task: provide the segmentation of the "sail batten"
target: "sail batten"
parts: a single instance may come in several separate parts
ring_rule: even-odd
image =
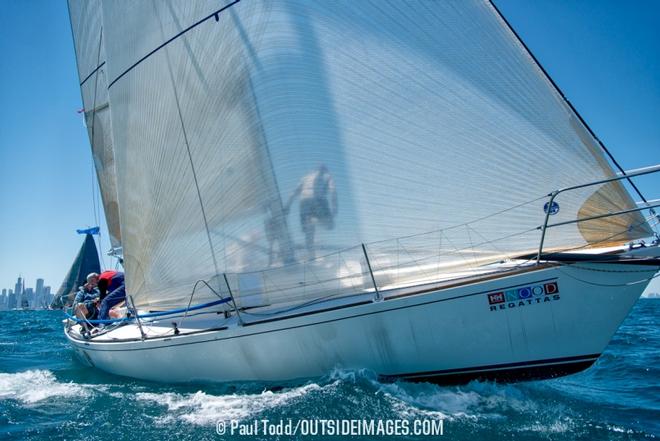
[[[241,296],[284,302],[326,292],[370,289],[363,255],[354,247],[366,243],[377,278],[387,285],[435,277],[449,267],[477,265],[537,249],[545,213],[541,197],[558,188],[615,176],[595,138],[491,4],[476,0],[460,2],[308,2],[303,0],[226,2],[220,10],[216,1],[175,2],[121,0],[101,3],[102,13],[85,25],[103,31],[102,47],[105,63],[93,81],[84,82],[83,95],[93,97],[93,128],[98,118],[105,137],[98,141],[95,127],[92,144],[111,145],[118,219],[124,253],[127,284],[138,306],[187,305],[195,282],[228,275],[240,302]],[[634,214],[564,227],[546,237],[548,249],[587,247],[645,237],[650,231],[641,214]],[[560,195],[554,221],[562,221],[636,206],[623,186],[617,182]],[[221,294],[202,287],[193,298],[207,301]],[[77,44],[77,53],[91,53],[92,39]],[[78,70],[86,74],[98,65],[86,60]],[[88,90],[95,81],[106,88],[104,92]],[[112,194],[112,181],[101,185]]]

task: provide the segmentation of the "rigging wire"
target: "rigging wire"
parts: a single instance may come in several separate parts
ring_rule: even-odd
[[[193,299],[193,297],[197,288],[200,283],[204,284],[208,289],[212,291],[215,295],[221,299],[224,299],[221,294],[220,294],[208,284],[206,280],[201,279],[196,281],[193,287],[189,301],[184,313],[183,317],[177,326],[181,327],[184,321],[188,315]]]
[[[100,69],[104,66],[106,62],[104,61],[100,64],[99,65],[97,61],[97,67],[90,72],[80,83],[80,86],[83,86],[86,82],[88,80]]]
[[[282,309],[274,311],[254,312],[245,313],[251,316],[263,317],[276,315],[294,311],[306,307],[334,298],[347,297],[345,296],[337,297],[336,293],[330,295],[322,296]],[[604,284],[585,280],[578,278],[559,269],[560,272],[573,279],[581,282],[587,284],[604,287],[629,286],[641,283],[647,282],[660,276],[660,274],[656,274],[650,277],[634,281],[621,284]],[[590,268],[579,265],[560,262],[553,262],[561,267],[582,269],[599,272],[634,273],[638,272],[643,273],[647,273],[653,270],[613,270]],[[225,298],[214,289],[206,280],[201,279],[196,281],[193,287],[188,305],[185,309],[183,317],[179,323],[179,327],[187,316],[195,293],[199,284],[204,284],[221,300]],[[480,275],[485,276],[510,271],[510,269],[502,269],[492,271]],[[506,236],[505,238],[534,231],[536,229],[529,229],[529,230]],[[525,266],[525,262],[515,265],[513,269],[518,269]],[[612,238],[624,233],[625,231],[609,236]],[[484,243],[505,239],[499,238],[489,241]],[[646,219],[638,224],[646,223]],[[317,279],[318,284],[323,282]],[[526,260],[527,264],[531,259]],[[172,310],[172,315],[176,312]],[[271,305],[262,305],[266,307]],[[104,333],[103,334],[107,333],[107,329]],[[609,240],[607,238],[602,240]],[[120,324],[114,323],[118,326]]]
[[[172,69],[170,58],[168,52],[164,51],[167,60],[168,72],[176,105],[178,118],[181,125],[181,129],[192,174],[194,184],[200,207],[205,230],[216,276],[220,275],[219,267],[211,236],[208,220],[198,180],[197,173],[193,159],[189,141],[183,116],[181,109],[178,92]],[[233,4],[241,0],[236,0]],[[230,6],[224,7],[223,10]],[[189,29],[195,26],[190,26]]]
[[[587,248],[599,244],[606,243],[611,240],[626,233],[631,229],[634,229],[643,225],[651,220],[655,220],[657,217],[652,215],[642,219],[642,220],[629,226],[627,229],[616,232],[611,235],[604,238],[598,241],[586,243],[586,244],[574,247],[570,247],[564,248],[555,252],[562,252],[578,250]]]
[[[616,284],[607,284],[594,282],[581,279],[558,267],[558,271],[570,278],[583,283],[600,287],[618,287],[631,286],[648,282],[660,276],[660,272],[656,273],[652,270],[630,270],[626,271],[616,270],[607,270],[592,268],[577,266],[571,264],[559,263],[560,267],[563,266],[572,268],[576,268],[584,270],[589,270],[599,272],[622,273],[645,272],[645,273],[654,272],[653,276],[642,279],[624,283]]]

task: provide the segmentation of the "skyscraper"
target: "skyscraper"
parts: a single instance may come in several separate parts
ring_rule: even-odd
[[[44,279],[39,278],[36,280],[35,293],[38,297],[39,296],[43,294],[44,283]]]
[[[25,288],[24,293],[23,291],[22,302],[21,307],[26,307],[25,302],[27,303],[27,307],[34,309],[36,305],[35,293],[33,288]]]
[[[44,303],[44,279],[38,278],[36,281],[35,291],[34,296],[34,303],[30,305],[34,308],[40,308]]]
[[[19,276],[15,285],[14,293],[17,298],[21,296],[23,289],[22,290],[23,286],[22,278]]]
[[[11,309],[16,308],[17,305],[16,296],[12,290],[10,289],[9,288],[7,304],[7,309]]]
[[[54,296],[55,295],[51,294],[51,287],[49,286],[45,286],[44,289],[44,305],[47,306],[51,304],[53,300]]]

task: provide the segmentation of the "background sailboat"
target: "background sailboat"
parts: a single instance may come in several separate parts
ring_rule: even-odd
[[[92,234],[87,233],[80,249],[70,269],[65,277],[50,306],[51,309],[59,309],[71,306],[74,299],[75,294],[80,286],[86,282],[86,276],[92,272],[100,273],[101,269],[96,244]]]

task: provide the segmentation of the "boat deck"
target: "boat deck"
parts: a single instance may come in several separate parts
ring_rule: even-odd
[[[444,274],[440,277],[432,277],[394,286],[385,286],[378,291],[378,299],[374,288],[366,289],[361,292],[350,295],[313,299],[301,304],[281,304],[276,307],[269,305],[240,309],[240,318],[243,324],[249,325],[359,305],[381,300],[385,301],[406,296],[419,295],[429,292],[482,281],[488,278],[503,277],[538,267],[526,260],[501,262],[474,269]],[[83,334],[82,327],[79,323],[70,327],[69,335],[76,340],[102,342],[119,342],[131,340],[166,338],[178,335],[187,335],[230,328],[240,325],[237,314],[217,308],[200,312],[165,316],[161,318],[140,320],[139,326],[137,322],[123,322],[94,329],[86,338]],[[149,311],[138,311],[143,315]]]

